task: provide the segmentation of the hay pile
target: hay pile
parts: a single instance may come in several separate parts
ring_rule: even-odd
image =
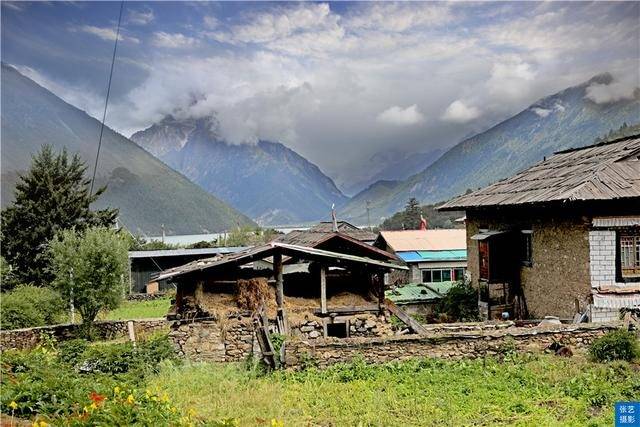
[[[237,280],[237,285],[236,302],[239,308],[246,310],[255,311],[265,302],[270,298],[269,286],[266,278],[260,277],[262,278],[254,278],[246,280],[240,279]]]

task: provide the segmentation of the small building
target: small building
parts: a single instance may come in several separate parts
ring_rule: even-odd
[[[310,340],[328,337],[384,336],[394,334],[387,308],[398,309],[385,300],[383,275],[390,270],[408,269],[390,253],[380,260],[385,251],[337,233],[330,239],[336,247],[349,243],[360,255],[283,243],[276,241],[225,256],[199,260],[162,272],[156,279],[170,280],[177,285],[176,302],[168,318],[189,321],[172,332],[172,337],[184,354],[194,358],[223,361],[240,360],[255,351],[256,333],[268,327],[269,332],[295,336]]]
[[[454,282],[442,282],[435,284],[415,283],[393,286],[385,291],[386,297],[400,307],[406,312],[412,315],[417,315],[426,320],[430,320],[435,317],[437,312],[436,308],[440,301],[453,285]]]
[[[157,283],[153,278],[162,271],[183,265],[195,260],[216,255],[221,255],[238,252],[245,249],[244,247],[218,247],[216,248],[180,249],[158,250],[129,251],[128,255],[129,261],[129,293],[146,293],[148,283]],[[174,288],[166,280],[158,285],[158,290],[162,291]]]
[[[571,319],[578,313],[588,313],[593,321],[618,319],[620,309],[640,307],[640,162],[640,134],[589,146],[557,152],[551,157],[511,177],[447,202],[440,210],[466,210],[468,269],[472,282],[479,290],[479,304],[485,316],[491,318],[499,317],[503,311],[519,317],[540,317],[550,315]]]
[[[377,247],[394,254],[409,265],[410,271],[402,275],[389,275],[386,280],[388,285],[413,283],[434,284],[447,283],[451,284],[464,279],[467,266],[467,245],[465,229],[432,229],[422,230],[381,231],[375,243]]]

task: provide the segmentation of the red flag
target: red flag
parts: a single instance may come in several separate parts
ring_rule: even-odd
[[[427,230],[427,221],[421,214],[420,219],[420,230]]]

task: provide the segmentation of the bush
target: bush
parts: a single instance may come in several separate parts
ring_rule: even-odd
[[[58,323],[62,318],[65,306],[64,302],[58,293],[51,289],[29,285],[20,285],[12,291],[2,294],[2,309],[0,312],[0,325],[4,330],[21,328],[41,326]]]
[[[638,344],[638,340],[634,333],[620,329],[619,330],[611,331],[594,341],[589,348],[589,353],[592,359],[599,362],[606,362],[616,360],[620,360],[631,361],[640,355],[640,350]]]
[[[458,282],[444,295],[437,308],[437,313],[446,314],[450,321],[475,321],[479,320],[478,302],[477,291],[470,284],[466,284],[462,282]]]
[[[67,364],[74,365],[79,362],[84,354],[88,347],[88,342],[83,339],[74,339],[72,340],[64,341],[58,345],[58,353],[59,357],[62,362]]]

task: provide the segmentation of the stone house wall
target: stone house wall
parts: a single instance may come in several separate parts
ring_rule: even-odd
[[[54,338],[59,341],[74,339],[79,337],[79,324],[62,324],[49,326],[0,331],[0,351],[11,349],[28,349],[33,348],[42,343],[43,336],[49,336]],[[94,327],[94,332],[99,339],[113,339],[128,336],[128,331],[127,320],[121,321],[103,321],[95,322]],[[151,319],[132,320],[136,336],[143,336],[153,333],[157,331],[168,330],[169,323],[163,318]]]
[[[427,335],[411,335],[387,337],[338,339],[327,339],[311,341],[297,340],[287,341],[285,359],[287,368],[297,369],[311,362],[323,367],[338,363],[348,362],[362,356],[368,363],[380,363],[417,358],[432,357],[457,360],[467,358],[472,359],[503,354],[507,351],[526,352],[541,352],[554,342],[568,346],[574,351],[584,351],[594,339],[617,327],[613,324],[581,324],[579,325],[561,325],[551,328],[498,328],[492,331],[481,330],[457,332],[453,330],[431,333]]]
[[[474,287],[478,287],[479,267],[478,241],[469,238],[474,235],[482,228],[497,230],[509,230],[532,229],[532,266],[520,266],[520,278],[530,316],[537,318],[549,315],[572,318],[575,313],[575,299],[579,302],[580,310],[586,309],[591,296],[589,259],[589,223],[581,216],[561,218],[557,218],[540,215],[528,217],[522,213],[518,215],[501,215],[493,213],[480,213],[469,211],[467,217],[468,270]]]
[[[235,317],[226,319],[222,322],[213,319],[190,321],[177,321],[172,325],[169,335],[174,344],[178,355],[194,361],[226,362],[241,361],[253,355],[260,356],[260,349],[254,331],[253,320],[248,316],[243,317]]]

